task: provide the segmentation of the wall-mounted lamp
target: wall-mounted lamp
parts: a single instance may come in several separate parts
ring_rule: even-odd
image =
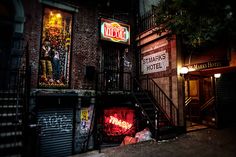
[[[215,78],[220,78],[221,76],[221,74],[219,73],[217,73],[215,74],[214,75]]]
[[[180,75],[184,75],[188,73],[189,69],[186,67],[182,67],[180,70]]]

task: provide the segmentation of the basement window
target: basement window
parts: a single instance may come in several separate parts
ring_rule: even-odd
[[[135,119],[135,112],[133,109],[126,107],[112,107],[104,109],[104,113],[103,117],[104,117],[103,121],[104,135],[103,140],[107,142],[119,142],[126,136],[132,136],[134,135],[136,130]]]

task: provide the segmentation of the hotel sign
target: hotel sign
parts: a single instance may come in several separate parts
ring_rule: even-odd
[[[189,71],[203,70],[204,69],[215,68],[219,67],[228,66],[229,64],[229,62],[224,60],[220,60],[222,61],[210,61],[208,62],[195,64],[188,66]]]
[[[154,53],[150,55],[144,56],[142,59],[141,65],[142,67],[142,73],[145,74],[153,73],[162,71],[166,71],[166,69],[169,65],[168,52],[167,54],[166,50],[162,50],[164,51],[160,51],[156,53]]]
[[[100,32],[101,40],[105,40],[115,42],[129,45],[130,43],[130,26],[126,24],[118,22],[115,22],[107,19],[101,18],[101,28]]]

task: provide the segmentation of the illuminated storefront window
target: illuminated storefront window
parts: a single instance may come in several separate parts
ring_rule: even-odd
[[[104,110],[104,131],[107,136],[118,136],[129,135],[133,135],[135,132],[135,115],[134,110],[126,107],[113,107]]]
[[[43,21],[43,26],[40,55],[39,78],[39,87],[50,88],[64,88],[68,87],[69,81],[70,68],[71,38],[72,16],[71,14],[61,11],[61,10],[45,8],[44,12]]]

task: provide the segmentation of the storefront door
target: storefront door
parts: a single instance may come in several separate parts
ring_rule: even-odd
[[[214,78],[211,76],[204,76],[200,75],[196,76],[192,75],[189,75],[185,82],[185,95],[186,99],[189,98],[192,100],[185,106],[186,120],[187,118],[187,126],[189,121],[190,126],[192,126],[192,124],[198,124],[215,125],[212,123],[215,119],[215,99],[214,94],[215,96],[215,91]]]
[[[105,86],[106,90],[117,90],[122,89],[123,81],[124,63],[123,63],[124,61],[123,56],[122,58],[124,52],[124,48],[120,46],[114,44],[110,44],[110,43],[108,44],[104,44],[103,47],[103,57],[102,70],[104,73]]]

